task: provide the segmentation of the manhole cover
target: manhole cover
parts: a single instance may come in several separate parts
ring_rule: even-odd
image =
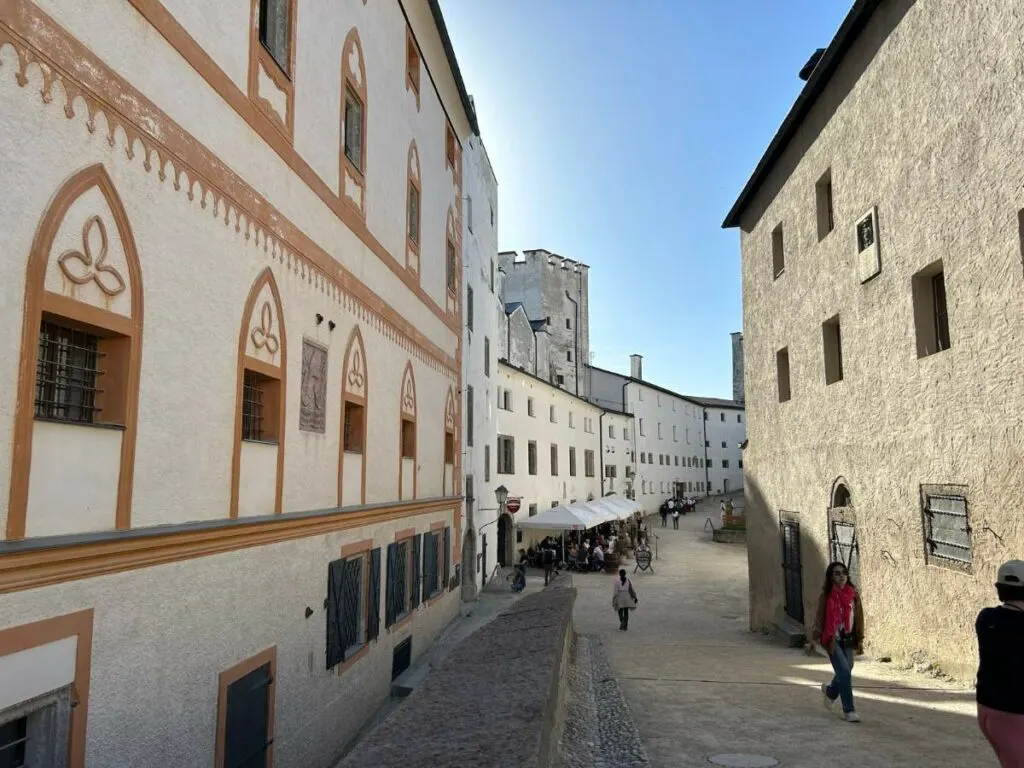
[[[779,765],[779,761],[769,756],[750,754],[720,754],[708,758],[710,763],[721,766],[726,766],[729,768],[768,768]]]

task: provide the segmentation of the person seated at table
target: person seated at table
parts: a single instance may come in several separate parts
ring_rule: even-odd
[[[591,557],[591,569],[595,571],[603,570],[605,558],[603,549],[599,544],[594,547]]]
[[[568,556],[567,561],[569,570],[576,570],[577,568],[579,556],[579,550],[575,542],[570,541],[568,548]]]

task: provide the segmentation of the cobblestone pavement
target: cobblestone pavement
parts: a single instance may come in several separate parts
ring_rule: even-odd
[[[568,673],[569,692],[566,709],[566,724],[560,746],[560,768],[650,768],[650,762],[625,698],[608,662],[601,639],[593,635],[578,635],[575,642],[573,662]]]

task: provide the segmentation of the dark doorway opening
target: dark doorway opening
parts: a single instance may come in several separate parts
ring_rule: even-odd
[[[782,520],[780,524],[781,528],[782,561],[785,595],[785,614],[802,625],[804,618],[802,591],[802,571],[800,549],[800,526],[798,522],[791,520]]]

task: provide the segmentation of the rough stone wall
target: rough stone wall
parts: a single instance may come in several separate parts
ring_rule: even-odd
[[[883,2],[743,219],[742,237],[749,449],[745,452],[752,628],[780,618],[784,602],[779,535],[780,509],[792,513],[802,526],[803,610],[810,617],[828,558],[827,509],[833,484],[840,475],[846,479],[856,513],[868,646],[874,652],[931,661],[962,678],[972,677],[975,663],[973,624],[978,609],[996,600],[992,585],[998,563],[1024,552],[1024,522],[1017,505],[1024,482],[1024,431],[1014,414],[1024,403],[1021,246],[1018,217],[1024,201],[1020,180],[1024,175],[1024,104],[1019,97],[1024,81],[1019,52],[1024,22],[1017,0],[965,4],[954,0]],[[920,484],[966,484],[973,541],[973,565],[969,573],[925,563]],[[910,276],[938,258],[944,262],[951,349],[918,359]],[[856,276],[854,223],[874,205],[878,208],[881,274],[863,285]],[[830,385],[824,382],[821,322],[839,313],[842,330],[844,380]],[[836,229],[819,240],[815,208],[815,182],[831,167]],[[788,346],[793,399],[779,403],[776,378],[776,350]],[[785,273],[773,280],[772,232],[782,222],[785,232]]]
[[[576,590],[571,587],[571,577],[564,575],[552,587],[521,599],[514,606],[465,640],[441,661],[395,713],[356,747],[338,768],[378,768],[382,766],[407,766],[411,768],[452,768],[477,765],[498,768],[538,768],[552,764],[562,718],[563,691]]]
[[[743,333],[731,333],[732,350],[733,400],[739,403],[744,403],[744,364]]]
[[[509,346],[507,359],[513,366],[535,373],[535,334],[524,312],[519,309],[508,316],[508,338]]]

